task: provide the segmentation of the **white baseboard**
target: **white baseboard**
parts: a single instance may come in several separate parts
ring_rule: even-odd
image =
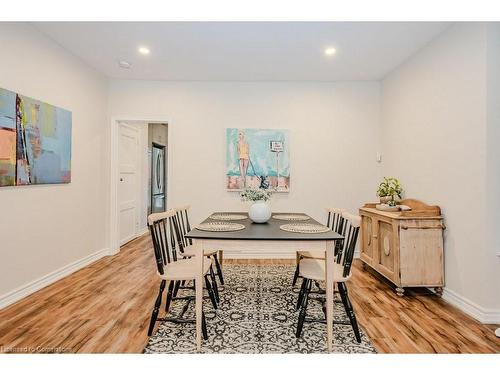
[[[248,251],[243,251],[239,252],[237,251],[233,251],[226,250],[224,253],[224,259],[296,259],[295,252],[262,252],[254,251],[256,252]]]
[[[120,243],[119,247],[113,252],[109,255],[115,255],[119,253],[120,248],[124,246],[130,242],[140,237],[149,232],[149,228],[147,227],[143,227],[145,228],[138,229],[135,234],[130,236],[126,239],[125,240],[121,240]]]
[[[444,288],[443,291],[442,298],[449,303],[453,305],[480,322],[484,324],[500,324],[500,310],[486,309],[480,306],[475,303],[451,290]]]
[[[67,265],[40,278],[26,284],[12,291],[0,296],[0,310],[41,289],[91,264],[105,256],[111,255],[109,249],[105,248]]]
[[[256,252],[244,251],[240,252],[232,251],[224,251],[224,259],[296,259],[295,252],[272,252],[274,253],[268,252],[264,253],[255,251]],[[357,249],[354,254],[354,258],[359,258],[360,254]]]
[[[149,232],[149,228],[147,226],[138,230],[137,237],[139,237]]]

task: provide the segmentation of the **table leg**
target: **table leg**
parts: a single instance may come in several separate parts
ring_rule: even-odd
[[[197,272],[195,282],[196,319],[196,336],[197,350],[200,351],[201,350],[202,336],[202,329],[203,289],[203,263],[204,259],[203,252],[203,240],[195,240],[194,244],[196,251],[196,255],[195,257],[197,265]]]
[[[220,250],[218,252],[218,257],[219,263],[221,267],[222,270],[223,266],[223,252],[224,251]]]
[[[333,272],[335,259],[334,252],[335,248],[334,241],[326,241],[326,255],[325,259],[326,263],[326,311],[327,333],[327,346],[328,352],[332,352],[333,342],[333,320],[334,298],[334,289]]]

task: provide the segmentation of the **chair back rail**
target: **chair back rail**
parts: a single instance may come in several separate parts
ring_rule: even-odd
[[[334,231],[338,233],[340,233],[340,231],[342,227],[342,214],[345,210],[346,209],[338,208],[327,208],[328,215],[327,218],[327,223],[326,225]]]
[[[179,240],[179,226],[178,224],[175,210],[169,210],[164,212],[152,214],[148,216],[148,225],[150,232],[153,245],[158,273],[163,276],[165,266],[172,262],[178,261],[177,250],[180,249]]]
[[[337,255],[337,263],[343,265],[343,277],[349,276],[351,269],[355,250],[360,228],[361,222],[361,217],[344,211],[342,214],[341,234],[344,236],[344,241],[343,246],[340,250]]]
[[[328,215],[327,218],[327,222],[326,226],[327,226],[332,230],[342,235],[344,231],[344,220],[341,214],[346,210],[342,208],[327,208]],[[342,250],[342,246],[343,246],[341,242],[337,241],[335,246],[335,255],[337,258],[337,260],[339,263]]]
[[[182,247],[181,252],[183,252],[184,248],[190,245],[192,245],[193,241],[185,237],[187,233],[191,230],[189,219],[189,212],[190,206],[186,205],[181,207],[175,208],[177,220],[179,225],[180,235],[181,236],[180,241]]]

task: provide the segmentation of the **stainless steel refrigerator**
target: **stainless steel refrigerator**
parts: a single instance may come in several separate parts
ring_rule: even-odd
[[[165,211],[166,194],[165,187],[165,147],[153,144],[152,148],[151,169],[151,211],[152,213]]]

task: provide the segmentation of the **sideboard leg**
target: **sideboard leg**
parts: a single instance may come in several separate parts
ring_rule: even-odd
[[[404,288],[397,287],[396,289],[396,293],[399,297],[403,297],[404,296],[404,292],[405,292]]]
[[[435,287],[434,290],[435,294],[439,297],[442,297],[443,289],[442,287]]]

